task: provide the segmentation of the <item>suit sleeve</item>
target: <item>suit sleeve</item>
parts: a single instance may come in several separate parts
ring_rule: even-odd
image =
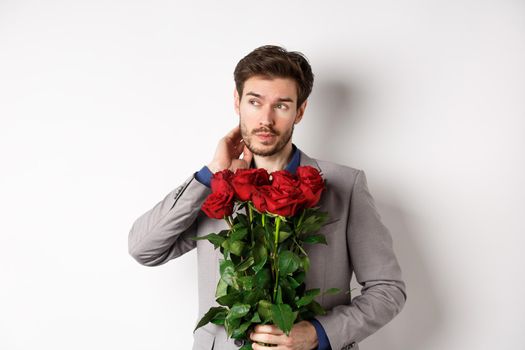
[[[201,207],[207,196],[211,193],[211,189],[197,180],[194,173],[181,185],[167,195],[151,209],[136,219],[131,228],[128,238],[128,250],[130,255],[142,265],[151,266],[161,265],[172,259],[176,258],[196,247],[196,241],[192,240],[197,231],[197,218]]]
[[[347,241],[350,258],[357,281],[362,287],[360,295],[352,299],[350,304],[338,305],[329,310],[326,315],[315,317],[325,329],[333,350],[350,349],[353,343],[358,343],[381,328],[395,317],[402,309],[406,300],[406,289],[398,262],[394,253],[392,238],[389,231],[382,222],[373,198],[368,188],[366,177],[363,170],[359,170],[354,184],[350,201],[350,209],[347,230]]]

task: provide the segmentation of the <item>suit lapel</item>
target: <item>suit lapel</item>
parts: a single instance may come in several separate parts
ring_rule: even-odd
[[[305,153],[301,150],[299,148],[300,154],[300,166],[311,166],[315,168],[319,171],[321,172],[321,169],[315,159],[310,157]]]

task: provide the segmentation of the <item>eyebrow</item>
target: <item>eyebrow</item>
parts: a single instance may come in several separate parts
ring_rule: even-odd
[[[292,98],[288,97],[282,97],[277,99],[279,100],[277,101],[282,102],[294,102],[294,100]],[[251,91],[246,93],[246,96],[248,96],[248,95],[264,99],[264,97],[259,94]]]

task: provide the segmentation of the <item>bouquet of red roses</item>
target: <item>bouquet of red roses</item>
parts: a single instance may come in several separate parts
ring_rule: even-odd
[[[220,261],[220,278],[216,291],[216,301],[220,306],[211,308],[198,323],[196,329],[210,322],[224,326],[230,338],[248,340],[250,332],[255,325],[273,323],[288,335],[294,324],[301,320],[306,320],[326,312],[314,299],[321,293],[320,289],[306,290],[304,281],[311,262],[303,248],[304,244],[326,243],[325,237],[317,233],[329,215],[316,206],[326,185],[318,170],[310,166],[299,166],[295,175],[283,169],[269,174],[264,168],[250,169],[237,169],[235,173],[227,169],[215,173],[211,180],[212,192],[202,205],[202,210],[211,218],[227,220],[229,229],[193,239],[206,239],[219,249],[224,257]],[[331,288],[324,293],[338,293],[339,289]],[[252,349],[250,340],[241,349]]]

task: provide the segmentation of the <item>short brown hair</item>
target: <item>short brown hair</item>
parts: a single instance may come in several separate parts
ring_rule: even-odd
[[[260,75],[272,78],[291,78],[296,82],[297,90],[297,108],[307,99],[312,90],[314,77],[309,62],[302,53],[294,51],[290,52],[281,47],[272,45],[266,45],[255,49],[239,61],[234,71],[234,78],[238,95],[242,97],[244,82],[253,76]]]

